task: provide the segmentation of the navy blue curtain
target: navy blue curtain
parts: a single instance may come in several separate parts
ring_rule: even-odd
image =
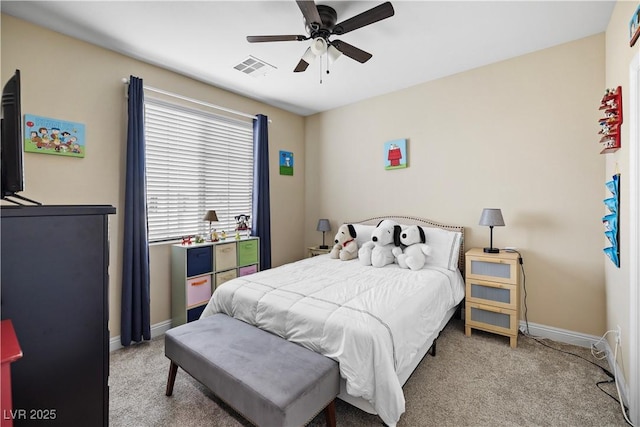
[[[150,287],[148,237],[146,201],[144,111],[143,80],[130,75],[128,91],[128,118],[125,201],[124,212],[124,239],[121,310],[121,344],[127,347],[133,341],[150,340]]]
[[[253,194],[252,235],[260,237],[260,266],[261,270],[271,269],[271,241],[270,218],[269,172],[268,137],[268,120],[267,116],[259,114],[253,121],[254,165]]]

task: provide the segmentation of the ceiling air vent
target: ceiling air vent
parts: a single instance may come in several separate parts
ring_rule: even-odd
[[[237,70],[254,77],[260,77],[265,75],[269,72],[277,68],[253,56],[249,55],[246,59],[234,67]]]

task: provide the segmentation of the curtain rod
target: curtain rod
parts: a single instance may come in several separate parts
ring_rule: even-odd
[[[257,118],[257,116],[224,107],[213,104],[195,99],[187,97],[160,89],[145,85],[143,85],[143,89],[179,99],[211,108],[216,109],[244,117],[248,118],[253,119]],[[128,84],[129,82],[128,78],[123,78],[122,81],[124,84]],[[268,119],[268,122],[271,123],[271,119]]]

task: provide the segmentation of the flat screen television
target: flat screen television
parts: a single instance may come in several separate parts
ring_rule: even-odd
[[[11,196],[18,192],[23,191],[24,187],[23,170],[22,139],[22,122],[20,98],[20,71],[17,69],[15,73],[4,86],[2,94],[2,139],[0,156],[2,169],[1,176],[2,181],[1,185],[2,197]]]
[[[1,195],[2,199],[18,204],[22,204],[17,201],[11,199],[11,197],[37,204],[41,204],[16,194],[24,190],[23,159],[23,142],[21,104],[20,83],[20,70],[16,70],[15,73],[4,86],[2,94],[1,145],[0,143],[1,175]]]

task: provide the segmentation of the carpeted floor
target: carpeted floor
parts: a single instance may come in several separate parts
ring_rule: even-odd
[[[454,319],[445,329],[438,340],[436,357],[427,355],[404,386],[406,410],[398,423],[398,427],[462,426],[626,426],[619,404],[597,387],[595,383],[609,379],[602,370],[587,361],[549,348],[528,337],[519,336],[517,349],[510,348],[506,337],[474,331],[471,337],[465,337],[463,323]],[[163,337],[111,353],[109,426],[124,426],[252,426],[182,370],[178,371],[173,396],[165,397],[165,391],[169,362],[165,357]],[[337,426],[383,426],[382,421],[337,399]],[[606,362],[594,359],[588,349],[548,341],[544,341],[549,345],[574,353],[606,367]],[[321,413],[308,426],[324,427],[324,417]],[[614,384],[603,384],[601,388],[616,396]]]

